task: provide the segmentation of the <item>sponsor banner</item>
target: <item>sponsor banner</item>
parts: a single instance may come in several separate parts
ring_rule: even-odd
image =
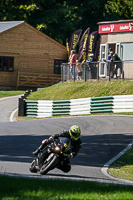
[[[100,36],[96,44],[95,55],[95,61],[99,61],[100,59]]]
[[[69,46],[68,39],[67,37],[66,42],[67,53],[69,56]]]
[[[71,50],[75,50],[75,48],[79,40],[80,36],[82,32],[82,29],[78,29],[80,30],[76,30],[72,35],[70,39],[69,53],[69,56],[71,54]]]
[[[95,52],[94,53],[96,41],[98,36],[98,31],[94,31],[96,32],[92,32],[90,35],[88,40],[87,41],[87,51],[88,53],[86,58],[87,60],[90,59],[89,54],[92,53],[94,54]]]
[[[78,52],[79,56],[78,61],[81,62],[84,60],[86,60],[86,56],[87,54],[86,49],[87,45],[86,47],[88,36],[89,38],[90,28],[88,28],[84,33],[82,37],[80,42],[79,53]]]
[[[133,22],[131,23],[125,23],[111,24],[105,24],[99,25],[99,34],[109,33],[124,32],[132,32],[133,30]]]

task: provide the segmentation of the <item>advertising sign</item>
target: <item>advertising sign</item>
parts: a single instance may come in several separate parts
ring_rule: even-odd
[[[86,60],[86,56],[88,52],[86,52],[86,43],[89,36],[90,28],[88,28],[84,33],[82,37],[80,42],[79,53],[79,60],[78,58],[79,62],[82,62],[82,60]]]
[[[99,26],[99,34],[113,33],[122,32],[132,32],[133,30],[133,22],[129,23],[120,23],[114,24],[116,23],[112,24],[103,24],[105,25],[101,24]]]

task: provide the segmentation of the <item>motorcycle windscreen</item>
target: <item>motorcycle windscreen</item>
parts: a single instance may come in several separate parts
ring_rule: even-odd
[[[60,142],[60,146],[61,146],[63,152],[66,152],[70,150],[71,148],[71,140],[70,142],[69,138],[61,137],[59,137]]]

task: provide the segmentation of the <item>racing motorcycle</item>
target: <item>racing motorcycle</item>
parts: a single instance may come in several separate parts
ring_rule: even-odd
[[[69,158],[71,151],[71,141],[67,138],[63,137],[59,137],[59,138],[52,142],[42,149],[34,159],[31,164],[30,171],[33,173],[40,172],[41,175],[45,175],[46,174],[50,171],[59,166],[60,162],[65,160]]]

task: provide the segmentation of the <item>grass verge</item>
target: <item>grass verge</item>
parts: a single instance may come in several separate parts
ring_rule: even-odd
[[[108,169],[109,174],[115,177],[124,179],[128,179],[133,180],[133,147],[130,149],[122,156],[110,165],[109,170]]]
[[[126,95],[133,94],[133,81],[89,81],[87,82],[66,82],[49,87],[42,89],[38,91],[34,92],[29,95],[27,99],[32,100],[67,100],[81,98],[94,97],[105,96],[122,95]]]
[[[131,186],[110,185],[106,184],[101,184],[93,182],[83,181],[76,181],[54,180],[46,180],[17,178],[13,177],[0,176],[0,199],[3,200],[40,200],[44,199],[51,200],[87,200],[91,199],[95,200],[108,200],[117,199],[117,200],[121,199],[125,200],[129,199],[133,199],[133,195],[132,191],[133,187]]]
[[[0,91],[0,98],[11,96],[20,95],[25,93],[25,91],[20,91],[22,90],[18,91]]]

